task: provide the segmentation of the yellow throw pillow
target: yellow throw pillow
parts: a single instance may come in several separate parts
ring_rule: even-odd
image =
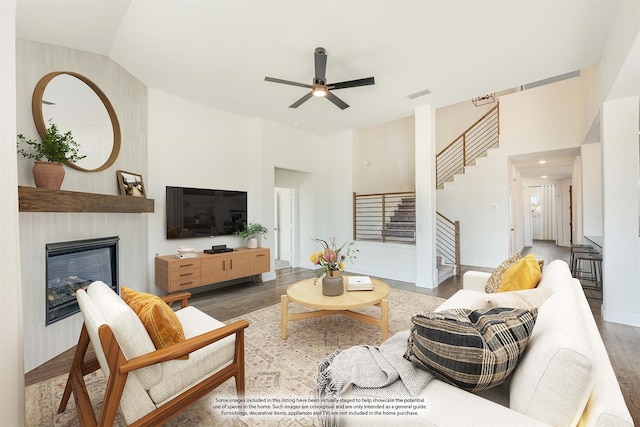
[[[503,274],[501,283],[498,289],[499,292],[522,290],[535,288],[538,284],[541,278],[541,272],[539,263],[533,254],[529,254],[508,268]]]
[[[124,286],[121,286],[121,298],[128,304],[141,320],[153,342],[156,348],[159,349],[167,347],[185,340],[184,330],[177,316],[171,307],[156,295],[134,291]],[[179,359],[185,360],[188,359],[188,354]]]
[[[485,287],[485,293],[493,293],[497,292],[500,285],[502,281],[502,277],[507,269],[521,259],[521,254],[517,253],[510,258],[504,261],[494,270],[492,274],[487,281]]]

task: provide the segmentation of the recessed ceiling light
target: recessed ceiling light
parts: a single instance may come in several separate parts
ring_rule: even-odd
[[[546,160],[542,160],[538,161],[538,164],[545,164],[546,162]]]
[[[542,179],[546,179],[549,177],[546,175],[542,175],[541,177]]]

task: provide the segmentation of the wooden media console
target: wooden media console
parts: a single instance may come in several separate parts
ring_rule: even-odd
[[[213,254],[198,252],[197,257],[183,258],[178,258],[174,255],[156,256],[155,261],[155,284],[170,293],[177,292],[188,289],[245,277],[251,277],[256,281],[263,284],[261,274],[270,271],[270,250],[266,248],[249,249],[245,248],[240,248],[233,251]]]

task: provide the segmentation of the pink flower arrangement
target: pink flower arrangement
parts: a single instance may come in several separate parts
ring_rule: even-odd
[[[357,258],[356,253],[360,251],[354,246],[354,242],[345,242],[342,246],[337,247],[336,242],[336,238],[332,237],[328,242],[321,239],[312,239],[322,244],[324,248],[322,251],[314,252],[310,257],[311,262],[315,265],[319,265],[323,267],[318,273],[316,279],[320,277],[324,273],[329,274],[330,271],[340,271],[344,270],[346,261],[352,262]]]

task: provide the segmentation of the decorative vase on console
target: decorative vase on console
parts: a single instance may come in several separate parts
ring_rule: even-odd
[[[323,295],[328,296],[337,296],[341,295],[344,291],[344,282],[339,270],[332,270],[327,272],[325,276],[322,279],[322,291]]]
[[[354,247],[354,242],[347,242],[338,248],[336,245],[336,238],[332,237],[328,242],[321,239],[312,239],[321,244],[325,250],[313,253],[310,258],[311,262],[315,265],[319,265],[323,268],[318,271],[314,285],[324,272],[325,276],[322,279],[322,293],[326,296],[340,296],[344,291],[344,280],[340,273],[344,268],[344,263],[348,260],[352,262],[356,258],[356,254],[359,250]]]
[[[266,239],[266,234],[268,231],[268,229],[260,224],[256,223],[250,223],[248,224],[244,224],[243,228],[236,231],[234,234],[238,235],[242,238],[247,240],[247,248],[258,248],[258,241],[257,236],[260,235]]]

